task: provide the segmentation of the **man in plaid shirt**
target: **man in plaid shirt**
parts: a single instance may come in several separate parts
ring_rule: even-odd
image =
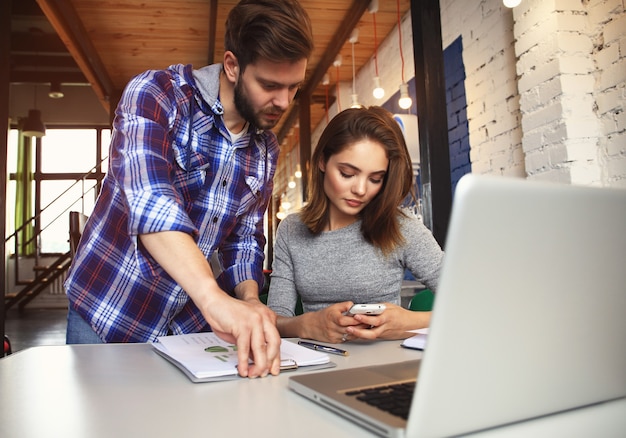
[[[115,114],[108,172],[93,212],[88,221],[65,285],[70,303],[67,334],[67,343],[128,342],[151,342],[159,336],[211,330],[237,345],[240,375],[254,377],[280,372],[280,343],[275,314],[258,300],[259,285],[263,284],[264,237],[263,217],[272,193],[272,179],[280,150],[275,135],[270,132],[288,107],[304,79],[307,62],[313,47],[310,19],[296,0],[243,0],[230,12],[226,25],[224,62],[195,70],[191,65],[173,65],[166,69],[146,71],[131,80],[124,91]],[[217,252],[223,272],[216,279],[208,261]]]

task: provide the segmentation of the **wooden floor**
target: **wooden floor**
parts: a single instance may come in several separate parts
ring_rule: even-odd
[[[53,308],[30,308],[26,307],[22,312],[16,308],[12,308],[7,311],[5,325],[5,333],[10,339],[13,353],[30,347],[46,345],[64,345],[65,341],[67,322],[67,310],[65,307]],[[404,281],[402,291],[402,300],[403,306],[407,307],[411,297],[416,293],[416,282]],[[417,285],[421,288],[424,286]]]
[[[26,309],[21,312],[13,309],[9,309],[6,314],[5,327],[5,334],[9,337],[13,353],[30,347],[46,345],[64,345],[67,325],[67,309]]]

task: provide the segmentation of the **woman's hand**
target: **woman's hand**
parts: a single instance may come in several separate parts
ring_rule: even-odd
[[[300,326],[302,330],[299,337],[330,343],[341,343],[349,340],[348,328],[360,328],[364,330],[370,325],[365,325],[351,316],[344,315],[354,303],[348,301],[346,302],[336,303],[318,311],[306,313],[297,317],[300,321]]]
[[[431,312],[422,312],[412,311],[391,303],[385,303],[386,309],[382,314],[374,316],[372,315],[356,315],[352,318],[360,324],[358,325],[351,325],[346,328],[349,341],[357,338],[370,340],[377,339],[385,339],[387,340],[408,338],[414,334],[408,331],[428,327],[430,323]]]

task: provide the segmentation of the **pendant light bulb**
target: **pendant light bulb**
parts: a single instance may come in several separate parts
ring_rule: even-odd
[[[408,84],[404,83],[400,85],[400,97],[398,103],[398,104],[402,109],[406,109],[410,108],[412,104],[412,100],[408,92]]]
[[[279,210],[276,215],[276,216],[279,220],[283,220],[286,216],[286,212],[284,210],[282,204],[279,208]]]
[[[356,89],[356,84],[355,61],[355,44],[358,40],[358,36],[359,32],[357,27],[352,32],[349,42],[351,43],[352,59],[352,93],[351,97],[352,99],[351,108],[360,108],[364,107],[358,102],[358,95]]]
[[[352,97],[352,101],[351,108],[357,108],[355,109],[362,108],[363,108],[363,104],[362,106],[358,101],[358,95],[356,94],[352,94],[351,97]]]
[[[373,90],[373,94],[374,98],[378,99],[382,99],[384,97],[385,93],[384,89],[381,86],[380,82],[380,78],[377,76],[375,77],[374,78],[374,83],[375,87]]]
[[[509,8],[513,8],[517,6],[521,3],[521,0],[503,0],[503,3],[505,7]]]

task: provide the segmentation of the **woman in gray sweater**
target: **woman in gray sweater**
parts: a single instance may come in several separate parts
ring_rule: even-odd
[[[414,312],[400,307],[400,292],[405,269],[410,270],[416,278],[432,290],[436,290],[443,254],[432,234],[418,218],[403,210],[401,204],[409,194],[414,198],[412,165],[401,128],[389,112],[379,107],[348,109],[335,116],[323,132],[313,156],[307,205],[299,212],[290,215],[279,224],[274,250],[273,268],[267,305],[278,314],[277,325],[281,336],[305,338],[334,343],[360,338],[371,339],[398,339],[412,336],[406,331],[428,327],[431,312]],[[378,316],[345,314],[354,303],[385,303],[387,309]],[[294,315],[298,295],[302,301],[304,314]]]

